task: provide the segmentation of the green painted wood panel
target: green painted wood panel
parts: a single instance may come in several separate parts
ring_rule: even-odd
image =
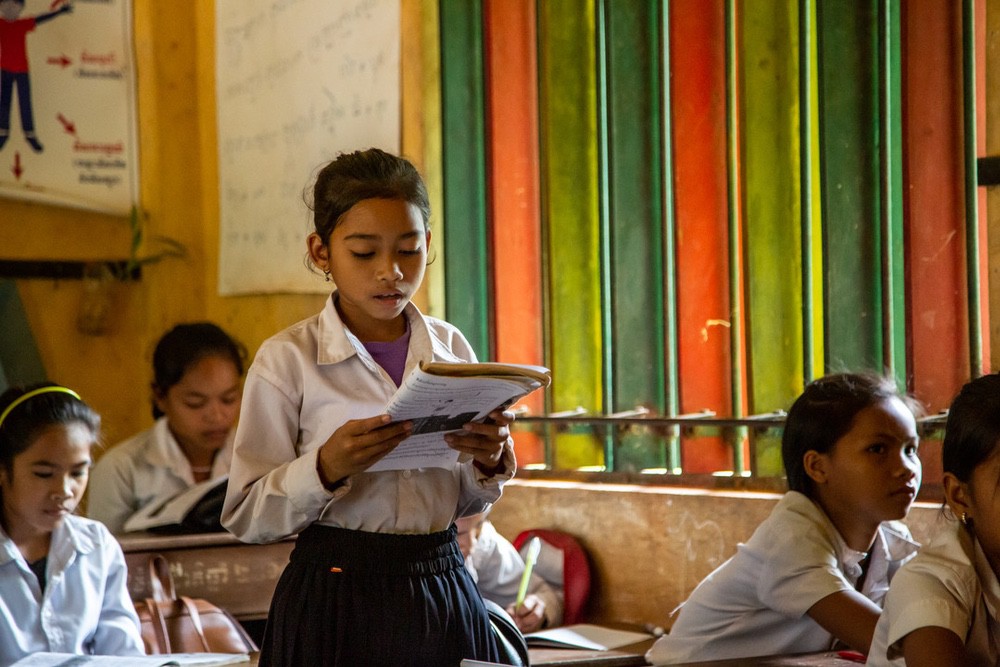
[[[483,58],[482,16],[480,3],[463,0],[440,0],[441,44],[443,197],[445,233],[445,258],[446,318],[464,333],[481,359],[491,358],[490,317],[491,309],[486,204],[485,117]]]
[[[820,105],[821,167],[823,183],[823,230],[826,253],[825,290],[826,313],[825,340],[828,369],[882,370],[882,300],[880,200],[878,45],[879,41],[876,0],[825,0],[817,8]]]
[[[547,306],[551,367],[553,372],[552,409],[556,412],[580,408],[596,414],[604,412],[601,270],[601,248],[598,187],[596,44],[595,6],[588,0],[549,0],[539,4],[539,101],[543,191],[542,210],[547,258],[548,283]],[[555,441],[555,457],[558,467],[605,465],[602,442],[587,433],[562,433]]]
[[[10,386],[28,384],[45,380],[46,374],[14,280],[0,280],[0,346],[0,392]]]
[[[607,203],[606,210],[610,265],[611,391],[609,403],[613,413],[642,407],[663,415],[666,407],[664,380],[663,218],[660,89],[660,10],[655,0],[628,3],[605,1],[603,7],[606,67],[605,151]],[[615,469],[629,471],[664,467],[666,463],[658,438],[644,429],[634,429],[622,434],[616,446]]]
[[[905,388],[908,375],[906,337],[906,272],[903,195],[902,90],[901,34],[902,21],[900,0],[881,0],[879,17],[880,49],[879,79],[881,108],[880,117],[881,225],[882,229],[883,279],[884,364],[887,371],[895,377],[899,386]]]
[[[741,55],[741,87],[743,131],[743,171],[745,179],[745,241],[750,410],[757,413],[787,408],[802,389],[803,349],[799,168],[798,11],[794,2],[752,2],[739,5],[743,13],[737,16],[743,48]],[[763,474],[778,474],[781,470],[780,447],[776,441],[760,438],[756,443],[757,469]]]
[[[801,214],[803,274],[802,278],[803,300],[803,383],[825,374],[823,274],[824,266],[822,235],[822,193],[820,155],[817,38],[815,0],[799,0],[799,53],[800,133]]]

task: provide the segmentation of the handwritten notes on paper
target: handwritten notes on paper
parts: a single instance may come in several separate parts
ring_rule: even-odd
[[[216,0],[216,90],[218,117],[220,228],[219,293],[325,292],[328,286],[304,267],[305,239],[311,228],[308,193],[319,167],[341,152],[376,147],[398,153],[400,142],[400,0]]]

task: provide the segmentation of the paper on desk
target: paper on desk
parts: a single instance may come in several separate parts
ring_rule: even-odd
[[[163,667],[167,666],[184,667],[189,666],[210,667],[251,662],[248,654],[208,653],[181,653],[146,656],[124,656],[82,655],[42,652],[25,657],[10,667]]]
[[[589,624],[574,624],[525,634],[525,638],[529,646],[561,648],[574,648],[596,650],[609,650],[641,642],[652,638],[651,634],[622,630]]]
[[[460,453],[449,447],[443,437],[445,433],[460,430],[464,424],[485,419],[488,414],[499,407],[510,405],[519,398],[542,386],[541,382],[516,381],[494,377],[459,377],[434,375],[417,368],[407,377],[387,407],[386,412],[396,421],[412,420],[414,427],[412,435],[402,442],[391,452],[371,467],[367,471],[394,470],[428,467],[450,468],[456,464]]]

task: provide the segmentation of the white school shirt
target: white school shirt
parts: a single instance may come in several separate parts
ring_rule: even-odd
[[[135,512],[158,499],[170,497],[194,485],[195,481],[190,463],[169,428],[167,418],[163,415],[150,427],[108,450],[96,463],[90,473],[87,507],[87,517],[103,522],[115,535],[123,533],[125,523]],[[209,478],[217,479],[227,475],[231,461],[235,429],[215,457]]]
[[[139,622],[128,592],[126,563],[119,544],[102,524],[82,517],[66,516],[53,531],[46,569],[46,587],[43,595],[37,578],[11,539],[0,529],[0,665],[8,665],[36,652],[53,652],[77,654],[144,655],[144,648],[139,630]]]
[[[512,543],[498,533],[492,523],[487,520],[483,524],[475,545],[466,560],[466,564],[476,582],[482,596],[495,602],[506,610],[511,605],[515,603],[525,565],[519,553]],[[562,624],[563,608],[563,594],[561,590],[556,590],[537,574],[533,573],[529,578],[527,593],[538,596],[545,604],[544,615],[545,627],[554,627]]]
[[[317,471],[318,448],[346,421],[380,415],[398,387],[341,321],[334,305],[335,292],[320,313],[292,326],[262,343],[247,374],[227,493],[222,515],[223,525],[243,541],[264,543],[295,535],[313,523],[355,530],[401,534],[424,534],[446,530],[457,517],[484,511],[500,496],[503,483],[514,475],[515,463],[510,440],[503,449],[504,472],[489,478],[476,469],[471,461],[448,468],[425,468],[353,474],[332,492],[324,488]],[[422,315],[411,302],[404,310],[411,330],[404,377],[422,361],[475,361],[475,353],[457,328],[443,321]]]
[[[1000,623],[997,618],[1000,607],[1000,585],[979,544],[959,523],[955,521],[954,526],[946,527],[903,568],[894,579],[886,598],[883,612],[876,627],[867,664],[879,667],[885,666],[904,667],[901,642],[911,631],[930,626],[941,627],[951,630],[964,641],[971,665],[998,665],[1000,661],[997,645],[1000,641]]]
[[[680,608],[679,616],[667,635],[660,638],[647,653],[647,660],[656,666],[699,660],[712,660],[826,650],[832,647],[834,637],[805,613],[818,601],[836,592],[854,590],[861,572],[862,554],[849,548],[824,512],[805,495],[791,490],[785,494],[765,521],[760,524],[747,543],[738,545],[737,553],[704,579]],[[898,522],[884,522],[877,533],[862,593],[880,606],[894,572],[915,553],[919,545],[913,541],[906,526]]]

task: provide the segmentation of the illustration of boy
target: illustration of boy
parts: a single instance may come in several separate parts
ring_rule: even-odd
[[[9,138],[11,104],[14,88],[16,84],[22,127],[27,141],[36,152],[41,152],[44,148],[39,142],[35,133],[30,91],[29,71],[26,44],[27,33],[33,31],[36,25],[52,19],[61,14],[72,11],[72,5],[67,2],[54,11],[33,17],[19,18],[24,9],[25,0],[0,0],[0,150]]]

